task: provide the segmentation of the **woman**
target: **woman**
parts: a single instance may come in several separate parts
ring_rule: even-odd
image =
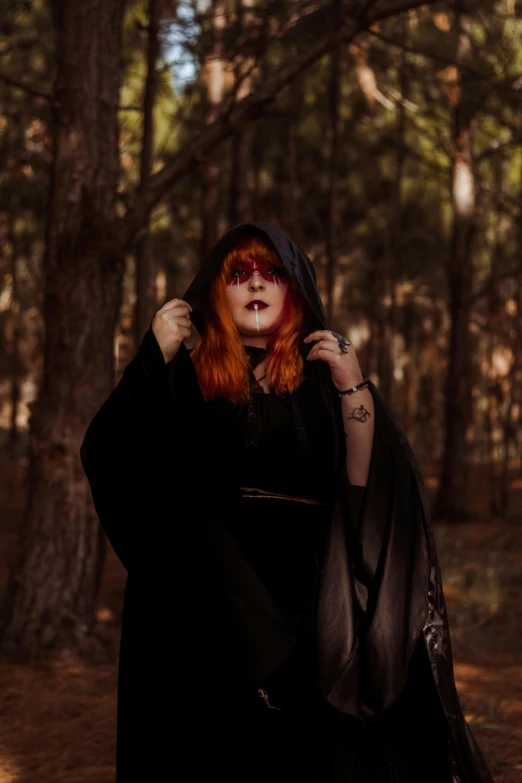
[[[159,310],[121,381],[92,420],[80,453],[99,518],[128,573],[123,613],[118,700],[118,780],[201,780],[210,775],[237,781],[259,780],[370,783],[460,783],[492,780],[462,714],[455,687],[448,624],[423,482],[406,436],[375,385],[363,377],[351,342],[328,330],[311,260],[279,229],[266,223],[244,223],[228,231],[210,254],[182,299],[173,300]],[[202,339],[191,352],[183,345],[193,323]]]

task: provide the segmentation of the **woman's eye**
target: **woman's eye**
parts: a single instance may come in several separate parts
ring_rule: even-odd
[[[284,271],[278,267],[272,267],[267,270],[265,274],[269,275],[273,277],[284,277]],[[237,279],[247,274],[245,270],[238,268],[231,270],[230,276],[230,280]]]

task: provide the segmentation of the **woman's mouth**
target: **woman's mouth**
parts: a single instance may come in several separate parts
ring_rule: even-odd
[[[267,304],[259,300],[254,300],[246,305],[246,308],[251,310],[255,309],[259,309],[259,310],[267,308],[268,306]]]

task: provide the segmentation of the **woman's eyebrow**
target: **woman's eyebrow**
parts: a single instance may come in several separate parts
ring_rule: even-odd
[[[272,265],[272,262],[267,261],[264,259],[255,259],[251,260],[245,261],[240,261],[235,265],[238,266],[247,266],[249,267],[253,265]]]

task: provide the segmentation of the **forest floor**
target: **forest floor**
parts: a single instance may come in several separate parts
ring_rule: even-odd
[[[472,518],[467,524],[437,526],[436,533],[452,635],[456,680],[464,712],[497,783],[522,782],[522,515],[503,522],[486,515],[488,478],[486,469],[473,468],[470,493]],[[100,630],[109,644],[110,659],[87,665],[73,660],[39,666],[0,664],[0,783],[113,783],[114,775],[118,638],[125,574],[111,550],[108,556],[97,614]],[[3,593],[23,505],[25,470],[23,462],[9,463],[0,463],[0,588]],[[522,480],[520,467],[512,471],[513,509],[522,510]],[[435,466],[421,467],[430,494],[436,489]]]

